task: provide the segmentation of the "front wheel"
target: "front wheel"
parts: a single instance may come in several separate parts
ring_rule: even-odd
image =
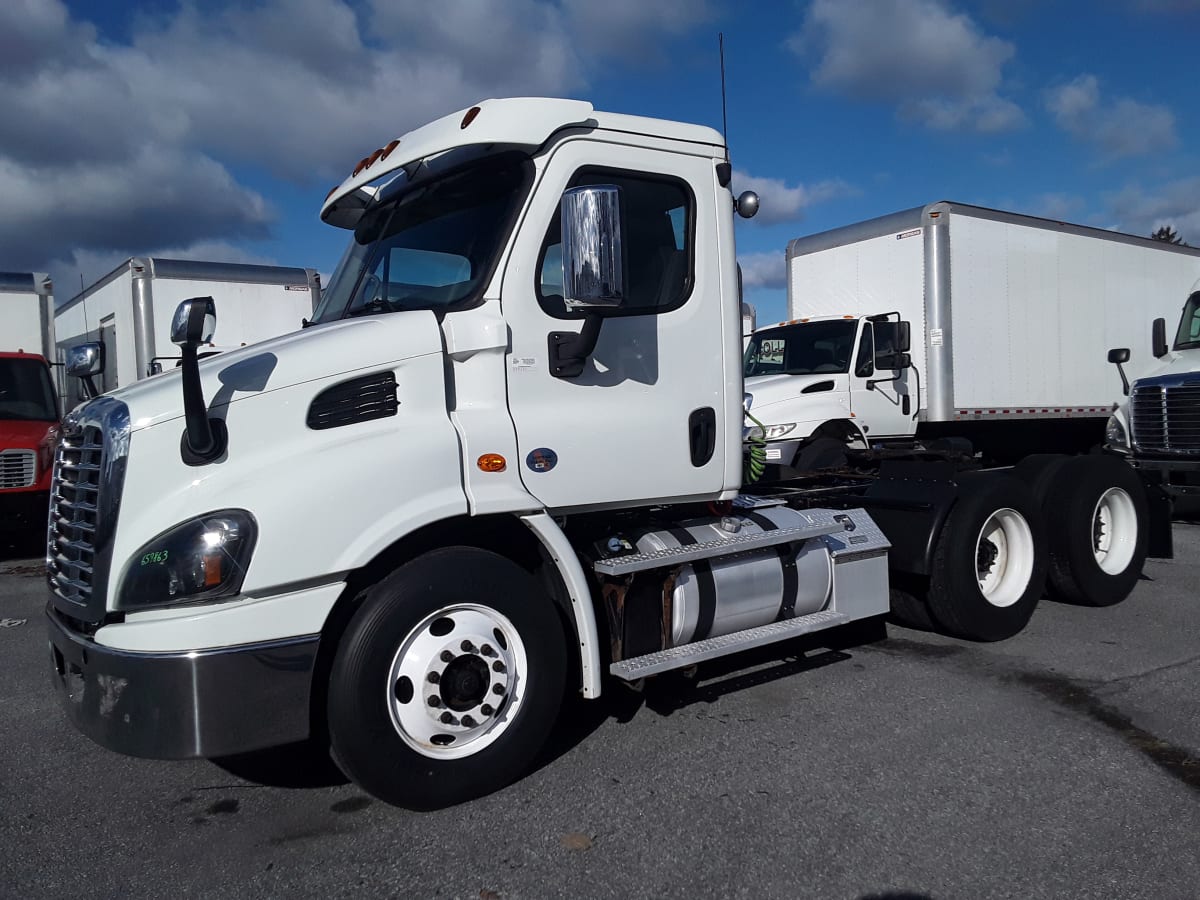
[[[520,776],[529,767],[552,728],[561,703],[567,671],[566,646],[561,619],[552,602],[527,572],[499,555],[475,548],[457,547],[431,552],[403,566],[372,589],[350,622],[338,648],[330,676],[328,707],[330,736],[336,758],[349,777],[374,796],[399,806],[422,809],[446,806],[496,790]]]
[[[959,478],[960,493],[937,541],[926,600],[933,617],[941,627],[961,637],[986,641],[1003,640],[1020,632],[1028,622],[1044,589],[1046,573],[1046,547],[1041,515],[1028,487],[1015,477],[1000,474],[974,473]]]

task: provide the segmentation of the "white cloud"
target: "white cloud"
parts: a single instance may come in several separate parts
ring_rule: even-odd
[[[741,267],[743,287],[748,290],[756,288],[769,289],[777,289],[786,287],[787,281],[785,256],[784,252],[758,252],[738,255],[738,262]]]
[[[1166,106],[1145,104],[1126,97],[1120,97],[1107,101],[1102,98],[1098,79],[1094,75],[1086,74],[1046,92],[1046,107],[1061,128],[1079,139],[1096,145],[1107,158],[1114,159],[1145,154],[1172,148],[1177,144],[1174,115]]]
[[[370,150],[425,121],[491,96],[564,95],[580,89],[607,59],[648,63],[668,52],[666,41],[711,15],[706,4],[674,0],[662,4],[609,0],[600,11],[582,0],[443,0],[436,5],[416,0],[263,0],[254,4],[207,6],[185,2],[174,10],[134,16],[130,38],[103,35],[57,0],[6,0],[0,4],[0,224],[0,269],[43,270],[49,260],[72,260],[76,252],[144,254],[149,247],[185,247],[265,237],[276,214],[231,173],[247,168],[301,184],[337,182]]]
[[[814,0],[808,11],[801,31],[792,38],[789,45],[800,57],[814,61],[811,78],[816,86],[858,99],[895,104],[901,117],[939,130],[966,129],[992,134],[1024,125],[1025,115],[1015,103],[998,95],[1004,66],[1014,54],[1013,44],[985,33],[969,15],[952,11],[944,0],[878,0],[869,4]]]
[[[760,210],[752,221],[764,224],[775,224],[802,219],[807,208],[813,205],[842,197],[855,195],[859,192],[841,179],[828,179],[809,185],[797,184],[791,187],[783,179],[755,176],[735,170],[732,177],[731,187],[735,196],[746,190],[757,192],[760,200]]]
[[[1192,176],[1149,188],[1133,183],[1105,198],[1110,214],[1116,221],[1115,227],[1124,232],[1147,236],[1162,225],[1168,225],[1175,229],[1185,242],[1193,246],[1200,246],[1200,176]]]

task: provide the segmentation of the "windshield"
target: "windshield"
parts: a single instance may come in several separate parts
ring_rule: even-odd
[[[775,374],[803,375],[807,374],[844,373],[848,371],[858,323],[855,319],[811,322],[766,329],[755,333],[748,344],[744,358],[744,375],[748,377]]]
[[[1174,345],[1174,350],[1200,348],[1200,290],[1191,295],[1185,305]]]
[[[47,366],[43,362],[34,359],[0,358],[0,419],[15,420],[54,421],[58,419],[55,395]]]
[[[332,278],[313,319],[319,323],[348,317],[417,309],[448,310],[473,303],[484,288],[527,182],[529,169],[524,154],[507,153],[446,174],[384,187],[379,204],[365,213],[354,232],[354,239]]]

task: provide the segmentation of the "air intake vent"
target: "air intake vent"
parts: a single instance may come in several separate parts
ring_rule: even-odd
[[[387,371],[349,380],[326,389],[316,396],[310,406],[306,420],[309,428],[316,430],[329,429],[396,415],[399,404],[396,396],[397,382],[393,371]]]

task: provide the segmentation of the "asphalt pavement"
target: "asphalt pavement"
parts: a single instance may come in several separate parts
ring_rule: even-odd
[[[834,636],[835,648],[793,644],[704,667],[698,685],[672,680],[639,695],[624,690],[572,709],[540,768],[509,788],[475,802],[428,814],[386,807],[325,770],[293,767],[277,755],[228,763],[142,761],[105,752],[69,727],[53,700],[42,617],[43,581],[36,561],[0,561],[0,895],[7,897],[262,897],[569,898],[713,897],[948,898],[1011,897],[1196,898],[1200,886],[1200,524],[1176,524],[1176,560],[1150,561],[1131,599],[1112,609],[1087,609],[1044,601],[1025,633],[1001,644],[974,644],[888,625],[885,636],[860,630]]]

